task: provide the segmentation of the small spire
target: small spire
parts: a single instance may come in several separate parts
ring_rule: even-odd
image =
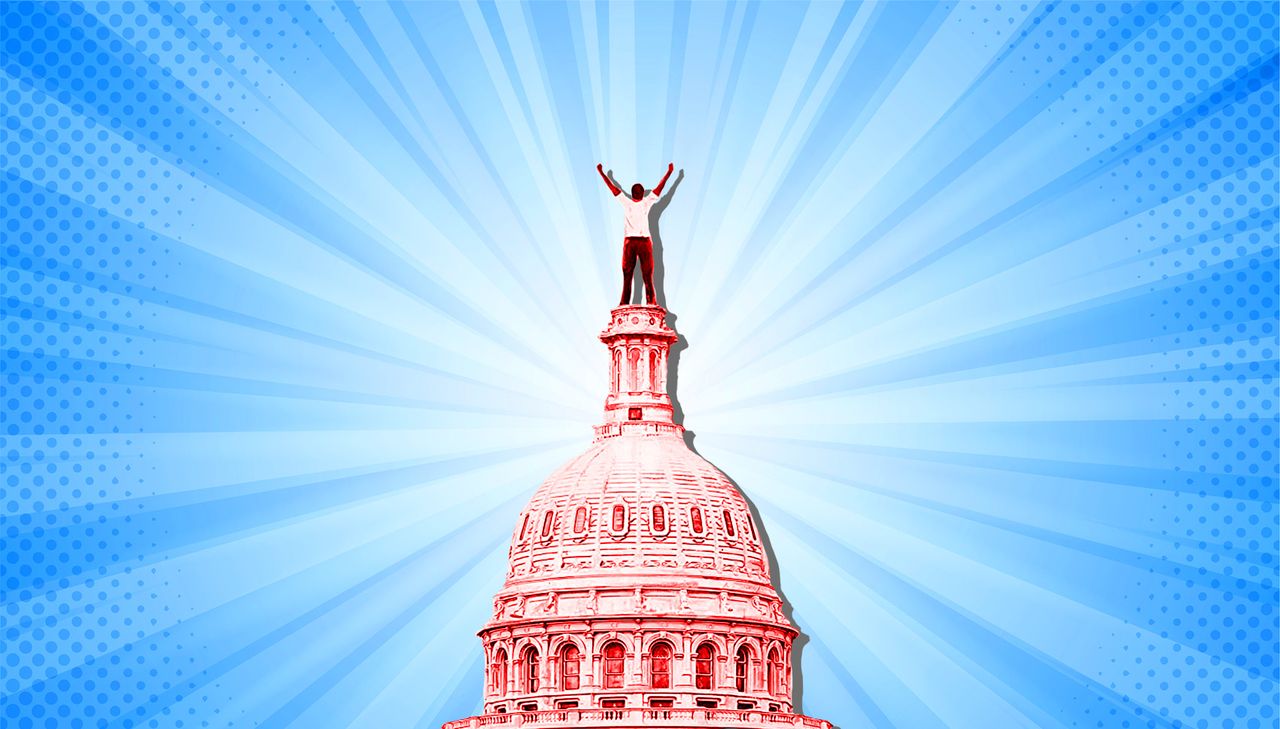
[[[596,440],[627,434],[644,434],[683,433],[683,428],[674,422],[672,402],[667,392],[667,380],[670,346],[679,339],[677,332],[666,324],[666,310],[657,305],[626,305],[612,309],[610,323],[598,338],[610,349],[610,390],[605,402],[604,422],[595,428]]]

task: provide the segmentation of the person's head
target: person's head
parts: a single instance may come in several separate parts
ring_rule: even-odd
[[[634,183],[631,189],[631,193],[633,200],[639,200],[643,197],[645,190],[644,186],[640,183]]]

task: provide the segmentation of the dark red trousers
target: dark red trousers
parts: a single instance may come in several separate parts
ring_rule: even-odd
[[[652,240],[648,237],[625,237],[624,241],[622,261],[623,277],[623,287],[620,305],[629,305],[631,300],[632,282],[636,259],[640,261],[644,284],[647,304],[657,305],[653,279],[653,273],[654,265]]]

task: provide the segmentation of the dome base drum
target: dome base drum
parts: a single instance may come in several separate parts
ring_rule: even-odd
[[[485,655],[484,714],[444,724],[445,729],[533,724],[584,727],[719,727],[742,724],[828,728],[830,723],[793,713],[792,646],[797,633],[774,586],[759,528],[743,495],[725,475],[687,447],[666,388],[670,348],[678,339],[660,306],[621,306],[612,311],[609,325],[599,337],[610,350],[610,387],[593,445],[546,478],[519,515],[512,537],[506,581],[494,599],[492,617],[479,632]]]

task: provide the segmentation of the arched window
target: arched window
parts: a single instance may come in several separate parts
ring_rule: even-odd
[[[615,505],[612,510],[611,526],[613,533],[621,533],[626,531],[626,507],[622,505]]]
[[[664,642],[658,642],[653,645],[650,652],[650,687],[655,688],[671,688],[671,664],[673,651],[671,646]]]
[[[499,648],[494,654],[490,673],[492,682],[492,688],[498,695],[505,694],[507,686],[507,668],[508,658],[505,649]]]
[[[533,693],[539,690],[539,654],[536,648],[530,647],[525,651],[523,665],[523,679],[522,683],[524,692],[529,693]]]
[[[652,527],[654,532],[661,533],[665,533],[667,529],[665,510],[662,505],[653,505],[652,510]]]
[[[691,507],[690,514],[691,527],[694,533],[700,535],[703,533],[704,529],[703,517],[701,509],[695,506]]]
[[[525,538],[529,524],[530,514],[526,513],[524,516],[521,526],[519,534],[519,539],[522,540]]]
[[[565,645],[561,650],[560,656],[561,688],[565,690],[576,690],[580,688],[581,653],[575,644],[570,643]]]
[[[625,667],[625,648],[619,643],[614,642],[605,646],[603,650],[603,688],[622,688],[624,683]]]
[[[769,692],[775,694],[782,694],[783,672],[783,667],[779,651],[775,646],[769,651],[767,666],[767,681]]]
[[[587,511],[585,507],[578,507],[575,513],[574,524],[573,530],[576,534],[580,534],[584,532],[586,528],[587,515]]]
[[[694,658],[694,667],[695,689],[713,689],[713,676],[715,653],[714,647],[709,643],[703,643],[697,648]]]
[[[735,687],[738,692],[745,692],[748,688],[748,679],[750,663],[750,652],[746,645],[741,645],[738,650],[735,657],[734,676],[735,674]]]
[[[548,538],[551,533],[554,522],[554,511],[548,510],[545,514],[542,526],[541,533],[542,538],[544,539]]]
[[[622,355],[620,350],[614,350],[613,355],[613,392],[618,393],[621,389]]]
[[[641,354],[639,349],[630,349],[628,358],[629,364],[628,391],[639,391],[639,371]]]
[[[735,528],[732,515],[728,509],[724,509],[723,515],[726,532],[730,537],[735,536]]]
[[[658,364],[658,355],[656,350],[650,350],[649,357],[649,368],[650,390],[657,392],[659,387],[659,379],[657,370]]]

